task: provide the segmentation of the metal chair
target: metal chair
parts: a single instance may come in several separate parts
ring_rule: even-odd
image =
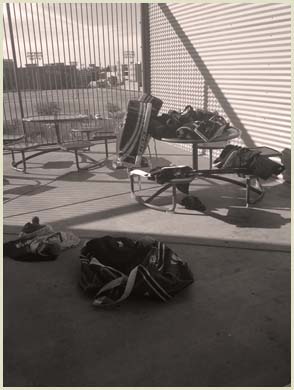
[[[209,178],[219,180],[240,186],[246,189],[246,207],[256,203],[262,199],[265,193],[265,191],[260,179],[257,175],[252,174],[251,170],[244,168],[205,169],[202,170],[189,168],[191,169],[189,174],[184,177],[175,177],[170,179],[159,188],[157,188],[153,194],[145,199],[139,194],[142,188],[141,178],[144,178],[148,180],[152,180],[152,173],[137,169],[130,170],[131,197],[144,206],[157,210],[162,211],[174,212],[177,204],[177,191],[182,187],[186,188],[192,181],[198,178]],[[153,200],[171,187],[172,190],[170,206],[159,206],[153,203]],[[260,156],[267,157],[280,157],[281,153],[271,148],[265,147],[251,148],[251,150],[260,152]],[[162,167],[162,169],[166,168],[170,169],[174,168],[175,170],[184,166],[177,166],[173,167]],[[140,187],[136,189],[136,178],[139,178]],[[237,175],[238,179],[227,176],[231,174]],[[252,193],[258,194],[252,199]]]

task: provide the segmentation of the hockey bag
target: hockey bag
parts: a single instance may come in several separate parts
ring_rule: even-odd
[[[161,100],[151,95],[143,94],[139,100],[129,100],[128,102],[127,111],[120,129],[120,133],[117,142],[117,155],[113,165],[119,167],[123,166],[127,167],[134,166],[140,166],[142,157],[148,145],[151,135],[149,126],[151,118],[155,117],[160,109],[162,102]]]
[[[81,262],[81,274],[79,282],[80,287],[93,299],[93,305],[102,307],[115,305],[125,300],[131,295],[135,295],[140,297],[147,296],[164,302],[169,300],[176,294],[194,281],[193,275],[188,266],[174,251],[161,242],[150,239],[134,240],[124,237],[120,237],[104,236],[104,237],[92,239],[86,243],[81,250],[80,258]]]

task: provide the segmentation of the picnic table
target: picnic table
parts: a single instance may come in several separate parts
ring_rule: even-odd
[[[230,127],[225,130],[222,134],[211,141],[205,142],[201,139],[193,139],[171,138],[161,138],[158,140],[165,142],[181,144],[192,144],[192,165],[193,169],[198,169],[198,153],[199,149],[208,149],[211,151],[210,156],[210,169],[212,165],[212,149],[223,149],[229,140],[235,139],[239,137],[242,131],[234,127]]]

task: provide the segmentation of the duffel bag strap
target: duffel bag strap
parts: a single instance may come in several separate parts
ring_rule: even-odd
[[[112,306],[126,299],[131,293],[134,287],[137,275],[138,269],[137,265],[130,273],[126,282],[126,277],[122,276],[111,281],[101,288],[97,294],[93,303],[96,306]],[[124,285],[125,284],[124,290],[122,294],[118,299],[114,300],[109,297],[107,293],[110,293],[114,289]]]
[[[107,266],[100,262],[96,257],[92,256],[90,259],[90,264],[98,265],[100,267],[108,270],[114,277],[121,276],[125,278],[127,278],[127,276],[123,273],[117,269],[110,266]]]
[[[156,281],[154,277],[153,278],[147,268],[141,265],[138,266],[141,275],[148,287],[148,291],[152,290],[153,295],[154,294],[164,302],[172,298],[170,294]]]
[[[138,265],[131,271],[127,279],[123,276],[118,278],[111,281],[101,288],[97,294],[93,303],[96,306],[112,306],[119,303],[128,298],[134,289],[138,274],[141,275],[145,283],[146,287],[146,292],[151,292],[160,299],[165,302],[171,298],[171,296],[151,275],[147,268],[142,265]],[[108,296],[111,291],[116,288],[125,284],[125,286],[123,291],[120,297],[114,300]]]

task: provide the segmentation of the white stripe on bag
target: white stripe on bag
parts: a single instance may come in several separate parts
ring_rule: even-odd
[[[130,154],[128,149],[132,149],[136,144],[139,139],[141,130],[144,122],[146,105],[144,104],[139,104],[139,111],[138,116],[136,122],[135,128],[129,140],[120,151],[124,154]]]
[[[126,284],[124,291],[120,298],[113,302],[108,304],[109,305],[112,305],[120,302],[126,299],[131,293],[134,287],[136,279],[138,268],[139,267],[135,267],[130,273],[128,278]],[[93,303],[93,304],[98,306],[99,305],[104,305],[103,304],[103,298],[106,296],[100,297],[99,296],[103,292],[111,290],[116,287],[120,286],[125,280],[125,278],[119,278],[110,282],[102,288],[101,289],[97,294]],[[104,306],[107,305],[106,303]]]
[[[141,273],[144,279],[147,283],[152,289],[154,291],[155,291],[158,296],[164,301],[165,301],[171,298],[171,297],[155,280],[150,274],[147,269],[143,266],[139,266]]]

